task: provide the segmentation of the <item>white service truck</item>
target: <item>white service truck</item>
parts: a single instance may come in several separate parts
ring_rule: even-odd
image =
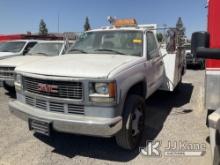
[[[109,27],[88,31],[81,36],[74,46],[70,48],[68,54],[63,56],[49,58],[33,63],[20,66],[16,68],[16,79],[15,83],[17,94],[17,100],[9,102],[10,112],[28,122],[30,130],[40,133],[48,135],[54,130],[56,131],[77,134],[106,137],[110,137],[115,136],[118,145],[126,149],[133,149],[138,146],[141,137],[143,133],[145,117],[147,110],[145,107],[145,100],[159,89],[173,91],[181,81],[184,68],[184,53],[181,47],[172,53],[168,53],[165,48],[161,51],[154,33],[150,29],[139,27],[134,20],[116,20],[115,24]]]

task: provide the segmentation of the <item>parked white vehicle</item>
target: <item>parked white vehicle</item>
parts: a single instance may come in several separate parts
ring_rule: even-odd
[[[28,52],[26,56],[17,56],[12,58],[8,58],[3,60],[0,60],[0,81],[4,82],[3,83],[4,88],[10,91],[10,90],[14,90],[14,71],[17,66],[25,65],[26,64],[30,64],[31,62],[35,62],[46,58],[54,56],[58,56],[64,54],[67,48],[70,47],[67,45],[72,43],[73,42],[57,41],[38,41],[38,43]]]
[[[191,51],[191,44],[186,44],[184,45],[185,49],[186,63],[189,67],[189,65],[199,65],[201,69],[204,69],[205,65],[205,60],[201,58],[196,57],[196,55],[194,55]]]
[[[178,54],[182,51],[173,52],[171,55],[165,50],[161,53],[154,33],[146,28],[139,27],[135,24],[129,27],[119,26],[119,22],[117,25],[87,32],[81,36],[74,46],[70,48],[68,54],[60,57],[49,58],[30,64],[20,66],[16,68],[16,80],[15,84],[17,93],[17,100],[9,102],[10,111],[15,115],[23,120],[28,121],[30,130],[45,134],[50,135],[51,130],[70,133],[106,137],[111,137],[115,135],[118,145],[126,149],[133,149],[138,146],[143,132],[146,111],[145,106],[145,100],[153,93],[159,89],[173,91],[177,85],[181,82],[184,64],[184,54]],[[132,20],[124,22],[132,22]]]
[[[7,58],[13,57],[15,56],[19,56],[27,54],[30,49],[39,41],[36,40],[15,40],[13,41],[1,42],[0,47],[0,60]]]

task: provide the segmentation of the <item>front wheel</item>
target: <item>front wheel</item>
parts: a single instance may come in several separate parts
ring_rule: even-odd
[[[129,95],[125,102],[123,114],[123,125],[121,130],[116,136],[116,141],[119,146],[125,149],[131,150],[136,148],[139,144],[141,140],[142,135],[144,130],[145,116],[145,103],[143,98],[137,95]]]

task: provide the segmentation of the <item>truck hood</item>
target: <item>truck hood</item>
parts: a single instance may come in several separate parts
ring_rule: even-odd
[[[12,57],[18,55],[18,53],[6,52],[0,52],[0,60],[6,58]]]
[[[41,59],[47,58],[47,56],[32,55],[28,55],[26,56],[18,56],[14,57],[1,60],[0,61],[0,66],[15,67],[26,64],[37,61]]]
[[[72,77],[85,78],[106,78],[109,74],[112,71],[118,67],[122,65],[130,62],[140,58],[140,57],[118,55],[102,54],[97,55],[97,54],[74,54],[70,55],[66,55],[49,58],[30,64],[24,65],[21,66],[16,68],[16,71],[20,73],[27,73],[43,75],[54,76]]]

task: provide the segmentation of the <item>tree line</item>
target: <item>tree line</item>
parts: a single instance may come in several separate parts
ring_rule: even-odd
[[[42,35],[47,35],[48,33],[48,29],[46,25],[46,24],[43,19],[40,20],[39,29],[39,34]],[[185,30],[182,19],[183,18],[179,17],[177,22],[176,24],[176,28],[182,29],[182,30],[183,36],[185,31]],[[84,31],[87,31],[91,29],[90,22],[89,23],[89,19],[87,16],[85,19],[85,22],[83,27]],[[157,38],[159,42],[162,42],[164,38],[164,34],[160,33],[157,33]]]
[[[42,19],[40,20],[39,29],[39,35],[47,35],[48,33],[48,29],[46,24],[44,20]],[[91,29],[90,22],[89,23],[89,19],[87,16],[85,19],[84,27],[83,25],[84,31],[87,31]]]

